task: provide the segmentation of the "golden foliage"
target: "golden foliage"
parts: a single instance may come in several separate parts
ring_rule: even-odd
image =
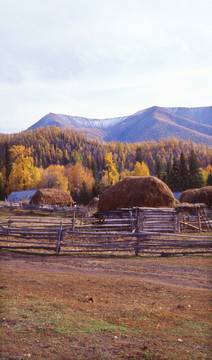
[[[83,182],[85,183],[88,191],[90,193],[92,192],[92,188],[95,181],[91,170],[82,165],[79,161],[76,165],[72,166],[68,166],[65,170],[66,177],[68,181],[69,185],[69,190],[70,188],[71,193],[79,194],[83,187]]]
[[[36,170],[34,166],[34,161],[32,157],[30,156],[31,154],[31,150],[30,148],[26,149],[24,146],[20,145],[21,146],[13,146],[11,150],[12,156],[14,160],[11,173],[10,172],[9,183],[9,187],[8,187],[10,191],[18,190],[18,191],[31,189],[34,187],[35,179],[37,179],[38,175]]]
[[[149,176],[150,174],[148,166],[143,162],[142,163],[138,162],[136,162],[134,169],[131,174],[133,176]]]
[[[102,183],[108,186],[111,186],[115,184],[119,179],[119,174],[116,167],[114,160],[113,162],[113,157],[111,151],[110,153],[106,153],[105,158],[105,169],[107,170],[103,170],[102,175],[103,173]]]
[[[65,175],[65,170],[64,166],[58,165],[51,165],[46,169],[41,171],[40,187],[43,188],[55,188],[63,190],[67,192],[68,192],[68,180],[66,176]]]

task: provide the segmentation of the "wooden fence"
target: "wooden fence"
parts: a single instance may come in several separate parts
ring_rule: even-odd
[[[139,231],[154,232],[175,232],[182,233],[180,232],[203,231],[212,230],[212,219],[211,212],[203,207],[202,209],[195,205],[186,211],[184,208],[175,209],[177,208],[149,208],[139,207],[118,209],[115,211],[110,211],[106,213],[99,213],[99,220],[96,220],[96,227],[102,220],[102,229],[110,228],[110,226],[116,227],[119,221],[122,231],[124,225],[133,231],[141,232]]]
[[[30,218],[26,219],[19,217],[11,217],[7,222],[0,224],[0,248],[38,251],[52,251],[57,254],[62,253],[109,253],[111,254],[115,252],[139,255],[149,255],[190,254],[199,253],[204,254],[212,253],[212,237],[160,232],[151,232],[141,230],[140,217],[135,218],[131,216],[118,220],[123,220],[117,222],[113,221],[106,229],[105,224],[86,224],[86,218],[84,224],[80,224],[75,218],[71,219],[45,218]]]
[[[40,250],[55,251],[58,255],[60,247],[60,243],[64,234],[68,229],[72,227],[70,220],[65,219],[61,220],[57,218],[40,218],[36,217],[34,218],[10,217],[7,224],[3,222],[0,226],[0,248],[17,249]]]
[[[89,232],[70,231],[72,232],[67,232],[61,244],[61,252],[84,252],[88,253],[97,252],[124,252],[133,253],[136,255],[156,255],[180,254],[207,253],[212,253],[212,236],[191,236],[179,234],[156,233],[150,232],[129,233]]]
[[[29,210],[40,211],[48,213],[56,213],[60,214],[61,213],[66,214],[69,216],[73,216],[73,214],[77,215],[79,217],[87,217],[88,215],[88,210],[86,207],[80,206],[73,206],[73,207],[53,205],[47,204],[31,204],[27,202],[20,202],[22,201],[16,202],[0,201],[0,208],[17,209]]]

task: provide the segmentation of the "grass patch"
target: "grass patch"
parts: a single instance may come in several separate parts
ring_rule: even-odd
[[[105,359],[118,360],[122,359],[151,360],[209,360],[211,356],[210,316],[211,308],[211,295],[210,290],[149,281],[142,278],[142,271],[138,271],[154,261],[155,269],[160,265],[174,274],[181,269],[183,277],[190,268],[189,281],[198,276],[200,268],[208,271],[209,257],[165,259],[112,259],[99,257],[97,262],[91,261],[85,257],[76,262],[74,257],[59,258],[53,257],[40,257],[39,261],[34,257],[23,256],[12,253],[2,267],[1,272],[1,285],[0,289],[2,309],[1,331],[2,345],[2,360],[14,359],[53,360],[85,360],[101,360]],[[102,265],[113,266],[116,272],[98,272],[98,264],[102,270]],[[124,275],[127,268],[128,273]]]

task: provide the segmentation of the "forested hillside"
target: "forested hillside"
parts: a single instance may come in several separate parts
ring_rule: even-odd
[[[186,142],[173,138],[168,140],[163,138],[158,142],[153,141],[138,143],[129,143],[115,142],[105,143],[87,139],[85,135],[68,130],[61,130],[57,126],[43,128],[39,128],[16,134],[0,136],[0,190],[2,199],[12,191],[44,187],[62,187],[67,191],[71,191],[73,197],[77,200],[85,202],[122,178],[129,175],[154,175],[165,181],[173,191],[180,191],[188,188],[202,186],[211,181],[212,158],[211,149],[208,145],[202,144],[197,145],[190,141]]]

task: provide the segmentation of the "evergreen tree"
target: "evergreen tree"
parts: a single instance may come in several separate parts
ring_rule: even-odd
[[[212,186],[212,172],[210,172],[209,176],[208,174],[206,185],[208,186]]]
[[[189,181],[189,173],[187,165],[185,156],[183,152],[181,152],[180,159],[179,168],[180,186],[180,190],[184,191],[184,190],[188,189]]]
[[[162,179],[163,171],[163,167],[160,155],[157,154],[155,162],[155,175],[160,179]]]
[[[83,181],[82,184],[82,188],[80,192],[80,201],[78,201],[82,204],[86,205],[88,204],[90,199],[88,189],[85,181]]]
[[[165,171],[163,173],[162,179],[170,188],[171,180],[171,165],[170,161],[167,161]]]
[[[5,142],[5,168],[6,182],[8,181],[10,173],[11,173],[12,169],[12,158],[10,150],[10,146],[9,146],[8,142]]]
[[[172,167],[171,165],[170,187],[173,192],[176,192],[181,190],[180,180],[179,171],[178,165],[175,156],[173,158]]]
[[[3,200],[4,202],[5,198],[5,194],[3,182],[1,175],[0,177],[0,200]]]
[[[93,173],[93,176],[96,182],[100,181],[99,180],[99,178],[97,164],[93,156],[92,155],[91,164],[91,169]]]
[[[136,150],[136,154],[135,161],[141,163],[143,162],[142,150],[141,147],[138,147]]]
[[[100,193],[100,181],[95,181],[95,183],[93,185],[92,191],[92,195],[93,197],[97,197]]]
[[[190,155],[188,160],[189,166],[189,188],[199,188],[203,186],[204,182],[203,177],[200,170],[200,164],[197,157],[196,152],[195,154],[194,150],[191,150]]]

